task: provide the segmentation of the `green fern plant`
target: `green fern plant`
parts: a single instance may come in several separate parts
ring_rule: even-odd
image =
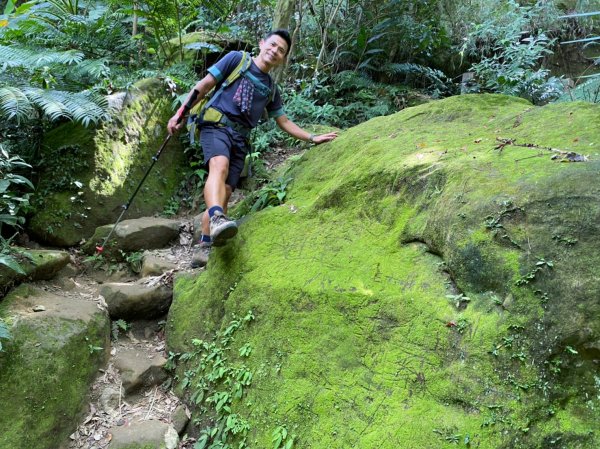
[[[85,126],[98,123],[108,118],[108,107],[106,98],[91,90],[80,92],[69,92],[54,90],[45,90],[40,88],[3,86],[0,90],[0,117],[6,120],[26,121],[36,116],[38,111],[52,121],[64,118],[80,122]]]
[[[391,63],[385,65],[383,68],[384,73],[391,79],[397,78],[400,74],[404,76],[404,82],[415,87],[423,88],[434,96],[439,96],[450,95],[456,90],[456,86],[451,79],[447,77],[445,73],[439,70],[422,65],[413,63]]]
[[[0,233],[4,225],[14,227],[18,227],[24,223],[24,212],[29,204],[29,194],[22,194],[19,189],[22,187],[34,188],[33,184],[25,177],[15,173],[18,169],[31,168],[30,164],[26,164],[19,156],[11,156],[5,148],[0,145]]]

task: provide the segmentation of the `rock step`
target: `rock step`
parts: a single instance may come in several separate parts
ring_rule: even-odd
[[[102,254],[108,256],[120,257],[120,251],[127,252],[131,252],[151,249],[164,248],[172,241],[178,237],[180,229],[183,225],[182,221],[162,218],[148,217],[143,218],[124,220],[117,225],[109,241],[104,249]],[[84,244],[82,248],[85,253],[90,255],[96,253],[96,247],[101,244],[113,228],[115,224],[110,224],[97,228],[93,236]]]
[[[105,284],[100,288],[99,292],[106,302],[110,316],[114,320],[120,319],[129,320],[152,319],[162,316],[167,313],[171,303],[173,293],[172,286],[168,285],[168,276],[162,277],[153,277],[143,278],[134,283],[109,283]]]
[[[157,354],[149,354],[137,348],[130,348],[118,352],[114,359],[114,365],[119,371],[121,375],[122,385],[127,396],[138,391],[142,388],[148,388],[162,384],[168,378],[168,374],[164,368],[167,363],[167,359]]]
[[[115,329],[113,322],[113,338],[110,359],[106,367],[91,388],[92,394],[89,414],[72,435],[69,449],[118,449],[136,447],[163,449],[178,448],[179,436],[185,429],[189,421],[190,414],[186,407],[170,390],[164,348],[163,322],[156,320],[141,320],[124,323]]]
[[[174,427],[169,424],[156,420],[147,420],[149,421],[134,422],[121,426],[109,428],[109,432],[111,439],[109,446],[110,449],[123,449],[135,447],[140,447],[158,449],[177,449],[179,442],[179,436]]]

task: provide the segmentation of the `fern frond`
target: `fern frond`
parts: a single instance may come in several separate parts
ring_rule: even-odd
[[[46,49],[37,50],[20,47],[8,46],[0,45],[0,60],[2,60],[5,67],[20,67],[28,69],[33,69],[55,64],[64,65],[78,64],[82,62],[84,56],[83,53],[75,50],[60,51],[50,51]]]
[[[600,75],[594,77],[572,89],[568,90],[557,99],[556,102],[580,101],[584,101],[594,103],[600,103]]]
[[[64,117],[68,117],[66,111],[66,107],[63,101],[61,101],[61,95],[56,95],[56,91],[46,90],[38,88],[23,88],[23,91],[30,101],[34,105],[41,109],[46,116],[52,121],[54,121]]]
[[[0,88],[0,115],[4,117],[8,120],[15,119],[18,123],[32,116],[35,112],[35,110],[29,99],[21,89],[8,86]]]
[[[384,65],[384,70],[387,75],[391,77],[403,74],[404,75],[416,75],[424,78],[437,85],[445,85],[452,82],[442,71],[418,64],[410,63],[392,63]]]
[[[106,98],[93,91],[85,91],[76,93],[27,87],[20,88],[12,87],[0,88],[0,116],[9,119],[15,119],[19,122],[32,118],[37,107],[51,122],[63,118],[79,122],[86,126],[92,123],[96,124],[108,118],[108,104]]]
[[[70,72],[70,76],[77,78],[81,77],[88,76],[94,80],[97,80],[109,77],[110,75],[110,69],[107,63],[107,59],[89,60],[85,60],[75,66]]]
[[[334,82],[342,89],[368,89],[374,86],[376,83],[363,72],[357,72],[350,70],[346,70],[348,71],[343,71],[333,76]]]

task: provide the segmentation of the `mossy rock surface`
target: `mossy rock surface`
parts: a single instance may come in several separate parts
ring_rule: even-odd
[[[12,338],[3,341],[4,352],[0,352],[0,404],[0,447],[15,449],[55,449],[63,446],[76,427],[84,406],[89,386],[108,353],[109,346],[110,324],[107,314],[99,309],[94,301],[61,297],[22,284],[10,293],[0,304],[0,316],[8,326]],[[36,307],[43,306],[43,311],[32,311]]]
[[[288,174],[294,178],[285,205],[259,212],[245,220],[236,239],[223,248],[216,248],[204,274],[178,278],[167,325],[168,350],[181,353],[193,351],[192,338],[210,340],[233,320],[252,310],[255,320],[236,334],[225,357],[232,366],[248,365],[254,376],[242,399],[233,401],[231,411],[249,422],[248,447],[272,447],[273,431],[283,425],[294,438],[294,448],[432,448],[477,447],[483,449],[600,448],[597,423],[600,418],[600,320],[600,281],[596,268],[600,263],[600,188],[596,182],[600,171],[600,106],[574,103],[535,107],[523,100],[499,95],[465,95],[414,107],[391,116],[377,118],[342,133],[333,143],[309,149]],[[589,157],[587,162],[568,163],[550,159],[569,150]],[[194,358],[178,367],[181,378],[198,364]],[[251,356],[241,358],[239,350],[250,344]]]
[[[37,280],[50,280],[63,268],[70,262],[70,257],[68,253],[64,251],[46,250],[32,250],[20,249],[27,255],[19,254],[15,256],[24,273],[19,273],[4,265],[0,265],[0,292],[5,291],[11,286],[21,282],[26,279]]]
[[[45,162],[37,190],[41,203],[28,224],[29,230],[36,239],[51,245],[65,247],[75,245],[91,237],[98,226],[115,222],[153,162],[153,158],[167,136],[166,124],[173,113],[171,106],[172,100],[159,80],[149,79],[136,83],[128,94],[123,94],[122,105],[110,122],[97,129],[88,129],[73,123],[67,123],[47,133],[42,146],[42,156]],[[152,215],[162,212],[182,180],[186,161],[181,147],[177,138],[171,138],[126,212],[125,219]]]

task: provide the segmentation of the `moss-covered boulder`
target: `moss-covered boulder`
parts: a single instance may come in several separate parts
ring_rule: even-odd
[[[73,123],[67,123],[45,134],[41,152],[43,170],[37,190],[37,209],[28,225],[32,235],[42,242],[57,246],[72,246],[91,236],[97,227],[114,222],[153,162],[154,157],[167,135],[166,124],[173,113],[171,106],[172,99],[161,82],[156,79],[148,79],[135,84],[127,94],[121,94],[120,104],[111,121],[98,129],[89,129]],[[148,216],[163,211],[182,179],[186,162],[177,137],[168,142],[126,214],[127,219]]]
[[[75,429],[84,405],[89,386],[101,364],[105,361],[109,346],[110,322],[105,311],[100,310],[94,301],[61,296],[23,285],[11,292],[0,304],[0,317],[8,326],[11,338],[2,340],[4,350],[0,354],[0,429],[0,447],[15,449],[55,449],[63,446]]]
[[[597,423],[600,418],[600,280],[596,268],[600,263],[600,189],[596,183],[600,169],[600,106],[585,104],[566,104],[535,107],[523,100],[497,95],[466,95],[414,107],[391,116],[378,118],[346,131],[333,143],[310,149],[288,174],[294,178],[284,206],[264,210],[245,221],[236,240],[213,252],[207,270],[197,277],[181,277],[177,283],[167,326],[168,350],[181,354],[181,391],[210,413],[196,416],[207,435],[247,441],[248,447],[283,447],[293,439],[295,448],[427,448],[474,447],[493,449],[600,448]],[[560,162],[581,157],[588,156],[587,162]]]
[[[12,286],[26,279],[35,280],[50,280],[63,268],[70,262],[70,257],[68,253],[64,251],[44,250],[30,250],[20,249],[13,257],[22,271],[21,273],[6,265],[0,265],[0,299],[3,295],[1,294],[6,291]]]

